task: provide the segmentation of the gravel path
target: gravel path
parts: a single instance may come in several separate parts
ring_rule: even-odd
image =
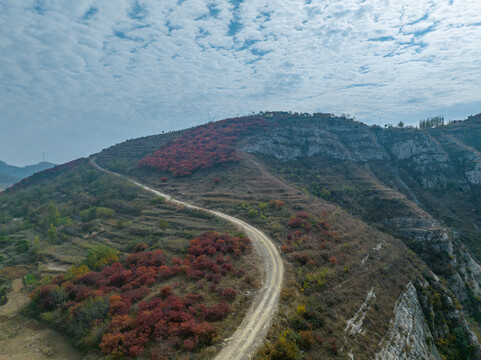
[[[217,211],[205,209],[176,199],[124,176],[104,169],[96,163],[96,158],[94,157],[89,160],[93,166],[99,170],[123,178],[136,185],[158,196],[165,198],[167,202],[176,205],[181,205],[188,208],[207,212],[230,222],[243,231],[251,240],[256,251],[262,260],[264,271],[263,284],[241,324],[231,338],[225,340],[226,344],[214,360],[235,360],[250,359],[262,344],[271,322],[276,312],[283,280],[284,266],[279,250],[270,238],[257,228],[237,218]]]

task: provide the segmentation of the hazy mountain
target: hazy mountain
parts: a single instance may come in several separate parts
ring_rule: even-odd
[[[35,173],[54,167],[56,165],[48,162],[41,162],[37,164],[23,167],[19,167],[10,165],[0,160],[0,190],[9,186],[10,186],[24,178],[30,176]]]

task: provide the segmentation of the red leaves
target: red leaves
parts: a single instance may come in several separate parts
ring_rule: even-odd
[[[160,291],[161,297],[163,298],[167,298],[170,294],[171,296],[172,290],[173,289],[169,286],[164,286]]]
[[[229,304],[224,301],[222,301],[219,303],[209,308],[204,306],[202,308],[202,315],[206,320],[211,321],[218,321],[227,316],[230,311],[230,307]]]
[[[250,248],[251,244],[249,238],[243,238],[231,237],[226,234],[219,234],[214,232],[204,234],[197,238],[191,240],[189,249],[188,250],[189,254],[196,256],[205,255],[213,256],[217,253],[228,254],[226,253],[238,254],[236,255],[243,253]]]
[[[233,301],[236,297],[238,293],[238,291],[234,289],[230,288],[227,288],[223,290],[221,294],[222,298],[223,298],[228,301]]]
[[[70,321],[76,321],[83,315],[86,304],[92,302],[92,298],[103,299],[106,308],[101,316],[90,322],[91,326],[107,329],[100,344],[101,352],[115,358],[140,356],[150,340],[166,344],[165,349],[179,348],[194,352],[198,346],[210,344],[215,335],[215,325],[208,323],[223,320],[230,312],[230,305],[225,301],[233,301],[239,292],[232,288],[220,289],[217,285],[227,273],[239,274],[230,256],[237,257],[251,248],[251,241],[247,238],[240,238],[213,232],[204,234],[191,240],[186,258],[174,257],[169,262],[161,250],[135,253],[127,256],[123,264],[117,263],[105,267],[98,272],[91,272],[67,282],[63,277],[57,279],[58,285],[41,286],[34,295],[34,303],[43,311],[50,311],[59,308],[68,310]],[[219,296],[220,302],[210,307],[203,304],[204,299],[202,295],[189,293],[184,298],[173,293],[175,285],[162,287],[159,295],[147,301],[141,301],[152,291],[148,288],[160,279],[170,278],[179,275],[197,280],[197,288],[204,288],[205,282],[210,282],[210,290]],[[90,311],[97,308],[99,302],[90,304]]]
[[[100,347],[103,354],[110,354],[114,356],[119,356],[123,355],[124,351],[124,345],[125,335],[119,332],[114,332],[116,333],[111,333],[104,335],[100,344]]]
[[[288,226],[292,228],[299,228],[303,226],[304,222],[304,220],[302,218],[296,217],[289,220]]]
[[[174,176],[187,176],[200,169],[207,169],[217,165],[223,165],[238,161],[238,157],[235,152],[234,145],[240,134],[246,135],[260,129],[267,129],[270,124],[264,119],[260,117],[245,117],[241,118],[228,119],[214,123],[204,125],[185,132],[181,137],[168,143],[152,154],[147,156],[138,162],[138,168],[150,168],[158,171],[169,172]]]
[[[166,259],[164,254],[162,250],[157,250],[154,252],[141,252],[129,255],[125,261],[126,266],[133,268],[141,266],[161,266],[166,264]]]
[[[282,207],[285,203],[284,201],[278,200],[271,200],[270,199],[269,204],[271,207],[275,207],[277,208]]]
[[[333,265],[337,265],[338,263],[338,259],[335,257],[329,257],[329,262]]]
[[[292,228],[304,228],[309,229],[313,226],[309,220],[309,214],[308,214],[304,212],[299,212],[296,216],[289,221],[288,226]]]
[[[131,302],[129,300],[122,297],[118,295],[112,295],[110,298],[110,303],[109,314],[113,316],[114,315],[125,315],[128,313],[131,306]]]

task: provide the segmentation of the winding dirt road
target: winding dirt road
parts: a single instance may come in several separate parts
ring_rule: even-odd
[[[125,176],[112,172],[101,167],[96,162],[96,157],[91,157],[90,162],[96,169],[124,179],[158,196],[164,197],[169,204],[180,205],[195,210],[204,211],[230,222],[243,231],[251,239],[255,249],[262,260],[264,269],[263,286],[257,294],[241,324],[231,338],[225,340],[227,344],[214,359],[216,360],[237,360],[250,359],[263,342],[268,329],[277,309],[283,279],[284,267],[280,253],[272,240],[260,230],[245,222],[234,217],[217,211],[206,209],[181,201],[174,199],[170,196],[153,189]]]

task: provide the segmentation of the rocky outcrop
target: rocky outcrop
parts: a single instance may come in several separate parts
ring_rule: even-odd
[[[430,292],[432,287],[436,288],[429,299],[419,292],[417,297],[412,283],[398,301],[390,333],[385,337],[378,359],[439,359],[432,337],[443,344],[462,334],[463,341],[448,346],[457,346],[462,351],[475,351],[481,359],[481,348],[476,334],[479,329],[479,316],[481,309],[481,266],[475,261],[481,259],[478,249],[473,248],[481,228],[478,203],[481,180],[481,123],[479,119],[429,130],[369,127],[344,118],[311,118],[297,119],[292,117],[272,128],[269,133],[246,138],[241,148],[247,152],[271,156],[283,161],[313,158],[304,166],[311,164],[319,180],[305,172],[288,174],[298,185],[311,190],[314,195],[324,197],[318,190],[323,187],[330,192],[327,199],[357,211],[367,221],[400,238],[429,266],[436,284],[426,285]],[[370,304],[368,300],[348,323],[345,332],[347,347],[354,348],[349,341],[362,334],[364,315]],[[358,209],[366,209],[374,203],[386,208],[384,212],[364,213]],[[334,175],[327,167],[340,169],[346,163],[346,170]],[[345,185],[356,189],[350,194],[338,190]],[[360,262],[361,267],[369,263],[369,253]],[[326,170],[318,171],[316,167],[322,168],[326,164]],[[470,350],[463,349],[464,344],[469,344]],[[405,195],[401,200],[394,195]],[[364,170],[367,174],[359,175]]]
[[[240,148],[249,153],[269,155],[283,161],[287,161],[318,156],[338,160],[347,160],[355,162],[364,162],[388,160],[408,170],[422,187],[429,189],[448,186],[448,183],[481,185],[481,156],[475,148],[465,145],[457,138],[442,136],[435,132],[429,133],[412,128],[398,129],[394,128],[385,130],[378,127],[369,127],[365,125],[345,118],[327,117],[322,117],[299,118],[291,117],[287,120],[280,120],[280,126],[275,126],[269,132],[247,138]],[[462,150],[464,159],[461,164],[456,154]]]
[[[416,290],[413,284],[409,283],[408,287],[398,300],[394,309],[394,317],[391,322],[389,332],[386,338],[384,338],[381,344],[381,349],[375,356],[375,360],[421,360],[423,359],[442,360],[435,346],[432,335],[425,321],[422,309],[417,296]]]
[[[370,288],[372,289],[369,291],[365,300],[359,309],[353,317],[347,321],[346,327],[344,333],[353,336],[363,332],[362,327],[365,317],[376,297],[374,292],[374,288]]]
[[[301,158],[307,158],[318,155],[340,160],[363,161],[388,159],[388,155],[379,143],[375,134],[368,127],[331,118],[325,121],[317,119],[303,120],[291,120],[287,126],[277,127],[265,134],[249,138],[247,142],[242,146],[242,150],[251,153],[263,154],[273,156],[280,160],[286,161]]]

